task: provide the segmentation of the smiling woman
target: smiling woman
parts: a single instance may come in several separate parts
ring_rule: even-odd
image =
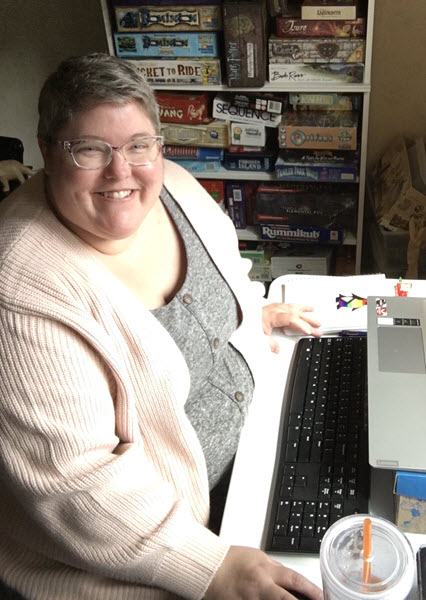
[[[155,205],[157,215],[163,214],[163,220],[168,221],[166,211],[161,209],[160,195],[163,178],[163,162],[154,124],[150,121],[144,108],[135,99],[123,104],[106,102],[90,106],[73,114],[73,118],[59,129],[56,135],[61,140],[76,140],[70,142],[46,143],[40,138],[40,146],[44,160],[48,198],[60,218],[81,238],[93,248],[105,254],[116,254],[129,247],[143,222]],[[134,141],[150,137],[150,144],[143,142],[142,164],[135,165],[128,157],[135,158]]]
[[[297,590],[312,600],[320,600],[321,591],[303,577],[271,560],[260,550],[228,546],[209,520],[211,502],[214,514],[221,514],[216,501],[226,482],[258,376],[258,355],[270,355],[268,337],[273,327],[288,327],[318,336],[317,325],[306,308],[266,305],[258,288],[247,276],[249,266],[241,260],[233,223],[190,174],[162,157],[157,104],[153,93],[137,69],[122,59],[105,55],[92,55],[65,60],[45,83],[40,95],[38,136],[45,168],[2,202],[0,218],[0,382],[0,456],[2,488],[0,506],[0,596],[38,600],[157,600],[177,598],[217,600],[273,600],[286,588]]]

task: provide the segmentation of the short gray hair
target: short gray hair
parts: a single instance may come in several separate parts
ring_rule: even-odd
[[[47,143],[51,143],[56,137],[59,130],[69,122],[74,113],[101,103],[110,103],[125,104],[134,100],[138,101],[155,128],[157,135],[160,130],[159,111],[154,92],[138,69],[129,61],[102,53],[97,53],[84,56],[72,57],[61,62],[56,71],[49,76],[43,86],[39,97],[38,108],[39,114],[38,137]]]

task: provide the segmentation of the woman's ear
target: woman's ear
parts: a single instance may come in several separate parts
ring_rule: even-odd
[[[47,143],[39,137],[38,138],[38,145],[43,158],[44,164],[44,171],[47,175],[48,173],[48,169],[49,157],[48,159],[49,151],[49,147]]]

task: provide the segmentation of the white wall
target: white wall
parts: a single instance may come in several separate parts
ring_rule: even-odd
[[[38,94],[44,81],[61,60],[69,56],[107,50],[100,4],[98,0],[0,0],[0,135],[20,138],[24,145],[24,163],[40,169],[42,162],[36,140]]]
[[[378,160],[398,133],[407,137],[426,136],[426,0],[376,0],[375,13],[372,70],[372,89],[370,105],[370,119],[367,162],[371,166]]]

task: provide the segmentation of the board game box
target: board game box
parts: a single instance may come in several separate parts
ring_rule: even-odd
[[[364,65],[351,63],[340,64],[334,63],[315,63],[309,64],[297,63],[289,64],[275,63],[269,65],[269,83],[281,85],[288,82],[303,83],[362,83],[364,75]]]
[[[217,33],[213,32],[150,32],[148,33],[114,33],[114,41],[117,56],[125,58],[195,58],[199,57],[208,58],[218,58],[218,46]]]
[[[266,50],[266,35],[267,17],[265,0],[225,0],[223,4],[223,21],[224,53],[227,87],[262,87],[266,80],[266,67],[267,63]]]
[[[205,147],[227,148],[230,141],[229,126],[229,122],[225,121],[214,120],[211,123],[203,125],[192,125],[161,123],[160,128],[160,132],[164,137],[165,143],[169,145],[185,145]]]
[[[357,137],[358,113],[346,111],[288,111],[283,115],[283,119],[278,129],[278,139],[280,148],[332,149],[353,150],[357,149]]]
[[[212,121],[210,114],[210,99],[208,94],[202,93],[197,93],[191,94],[180,92],[175,92],[157,91],[156,96],[160,112],[160,120],[164,122],[190,124],[195,124],[208,123]]]
[[[286,39],[271,35],[268,43],[269,63],[284,63],[288,64],[295,63],[363,63],[365,54],[365,40],[356,38],[298,38]]]
[[[277,127],[281,121],[281,115],[262,110],[239,106],[234,105],[231,95],[217,94],[214,99],[213,103],[212,116],[215,118],[230,120],[237,122],[246,123],[250,124],[255,123],[270,127]]]
[[[327,244],[343,244],[344,230],[337,228],[331,228],[300,226],[281,225],[270,223],[270,224],[260,224],[260,234],[262,239],[269,240],[276,240],[285,241],[293,243],[300,242],[304,243]]]
[[[190,84],[217,85],[221,84],[221,71],[219,59],[177,59],[173,60],[155,59],[146,59],[142,60],[133,60],[132,63],[144,76],[149,83],[160,84],[174,84],[185,85]]]
[[[365,18],[360,18],[353,20],[306,20],[290,17],[277,17],[275,20],[275,32],[277,36],[287,38],[308,38],[313,37],[344,38],[348,37],[361,38],[365,36]]]
[[[118,32],[159,31],[186,31],[190,30],[197,31],[218,31],[222,29],[222,14],[220,5],[181,5],[163,6],[147,5],[145,6],[121,6],[115,8],[115,17]]]

